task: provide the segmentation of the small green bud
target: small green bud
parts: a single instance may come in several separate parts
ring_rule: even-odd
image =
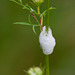
[[[39,5],[45,1],[43,0],[32,0],[35,4]]]
[[[43,75],[43,71],[38,67],[32,67],[34,68],[30,68],[27,73],[29,74],[27,75]]]

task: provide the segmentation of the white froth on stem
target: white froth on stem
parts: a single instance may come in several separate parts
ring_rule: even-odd
[[[40,34],[39,37],[39,41],[42,48],[44,54],[47,55],[48,55],[52,53],[56,43],[54,37],[52,36],[52,32],[49,26],[48,33],[46,31],[46,25],[45,27],[44,25],[43,30]]]

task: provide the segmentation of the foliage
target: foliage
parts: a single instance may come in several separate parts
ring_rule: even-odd
[[[35,27],[37,26],[40,27],[40,20],[39,22],[36,16],[37,14],[38,16],[38,11],[36,11],[28,4],[26,4],[24,5],[22,0],[9,0],[12,1],[18,4],[24,8],[22,9],[28,10],[31,14],[33,18],[34,18],[37,23],[38,24],[35,24],[31,23],[30,15],[30,13],[28,17],[29,23],[23,22],[15,22],[14,24],[26,25],[31,26],[32,26],[33,31],[36,35]],[[32,3],[34,6],[35,4],[37,8],[42,2],[43,4],[44,0],[32,0],[31,4]],[[40,17],[42,21],[43,24],[43,16],[45,16],[47,11],[46,9],[45,12],[44,10],[41,14],[40,12]],[[53,7],[50,7],[48,10],[48,11],[56,8]],[[37,4],[38,4],[38,5],[37,6]]]

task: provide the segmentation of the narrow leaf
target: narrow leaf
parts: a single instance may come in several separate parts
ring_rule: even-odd
[[[24,22],[16,22],[13,24],[19,24],[24,25],[33,26],[31,24]]]
[[[23,9],[27,9],[27,10],[31,11],[28,7],[24,6]]]
[[[24,22],[16,22],[12,24],[16,24],[25,25],[30,26],[39,26],[41,25],[33,24],[32,24]]]
[[[41,15],[41,17],[45,15],[46,15],[46,9]]]
[[[12,1],[22,6],[24,6],[15,0],[9,0]]]
[[[34,25],[33,27],[33,31],[36,35],[35,27]]]
[[[47,10],[45,10],[41,15],[41,17],[46,15]],[[50,7],[48,10],[57,9],[54,7]]]
[[[36,14],[39,14],[27,4],[26,5],[30,10]]]

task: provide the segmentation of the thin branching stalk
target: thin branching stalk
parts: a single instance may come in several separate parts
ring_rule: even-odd
[[[37,23],[37,20],[32,11],[29,13],[31,13],[33,17],[36,21]]]
[[[50,0],[46,0],[46,9],[47,7],[46,16],[46,31],[48,31],[49,23],[50,22],[49,19],[50,19],[49,16],[50,13],[48,9],[50,8]]]
[[[40,15],[40,6],[37,7],[39,19],[41,30],[42,32],[43,28],[42,23]]]
[[[46,0],[46,6],[47,10],[46,15],[46,30],[48,33],[49,21],[49,10],[48,10],[50,6],[50,0]],[[47,55],[45,56],[46,66],[46,75],[49,75],[49,55]]]

